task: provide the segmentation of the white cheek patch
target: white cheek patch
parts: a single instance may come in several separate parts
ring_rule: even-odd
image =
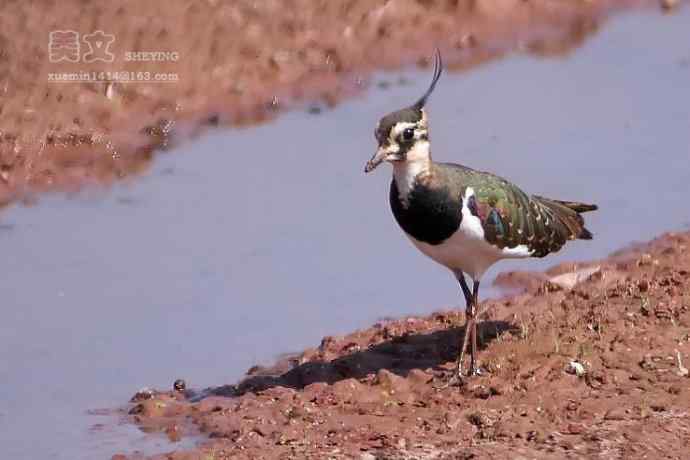
[[[428,141],[424,140],[417,140],[411,148],[407,151],[406,156],[406,160],[411,163],[418,162],[423,163],[426,167],[426,165],[430,160],[430,146]]]
[[[420,175],[428,173],[430,166],[430,158],[429,145],[428,141],[418,140],[405,155],[405,161],[394,163],[394,169],[393,173],[395,178],[401,200],[407,204],[407,198],[409,193],[414,187],[416,180]]]

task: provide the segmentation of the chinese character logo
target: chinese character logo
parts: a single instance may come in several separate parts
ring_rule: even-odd
[[[75,62],[79,62],[80,52],[79,33],[71,30],[57,30],[49,33],[49,58],[50,62],[58,62],[62,61]]]
[[[100,30],[98,30],[92,33],[84,35],[83,40],[89,50],[83,54],[83,62],[90,63],[98,61],[105,62],[113,62],[114,58],[114,54],[109,51],[110,46],[114,41],[116,37],[112,34],[107,34]]]

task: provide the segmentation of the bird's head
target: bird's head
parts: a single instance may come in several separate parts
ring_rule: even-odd
[[[378,144],[378,148],[375,154],[367,163],[364,172],[369,173],[384,161],[393,162],[429,160],[429,143],[427,119],[424,107],[436,84],[443,70],[440,52],[437,50],[435,55],[434,72],[432,82],[423,96],[411,106],[402,109],[388,114],[381,118],[377,125],[374,133]]]

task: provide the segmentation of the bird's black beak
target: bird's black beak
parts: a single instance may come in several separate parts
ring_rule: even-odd
[[[399,147],[396,145],[390,145],[386,146],[380,146],[377,151],[371,159],[367,163],[364,170],[365,173],[368,173],[374,170],[380,164],[385,161],[395,161],[400,160],[399,151]]]

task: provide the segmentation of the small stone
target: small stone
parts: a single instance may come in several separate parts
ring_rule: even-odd
[[[182,379],[178,379],[174,381],[173,387],[174,391],[182,392],[186,390],[186,382]]]
[[[577,361],[571,361],[566,369],[566,372],[570,374],[577,375],[578,377],[582,377],[586,374],[586,370],[584,366],[580,363]]]

